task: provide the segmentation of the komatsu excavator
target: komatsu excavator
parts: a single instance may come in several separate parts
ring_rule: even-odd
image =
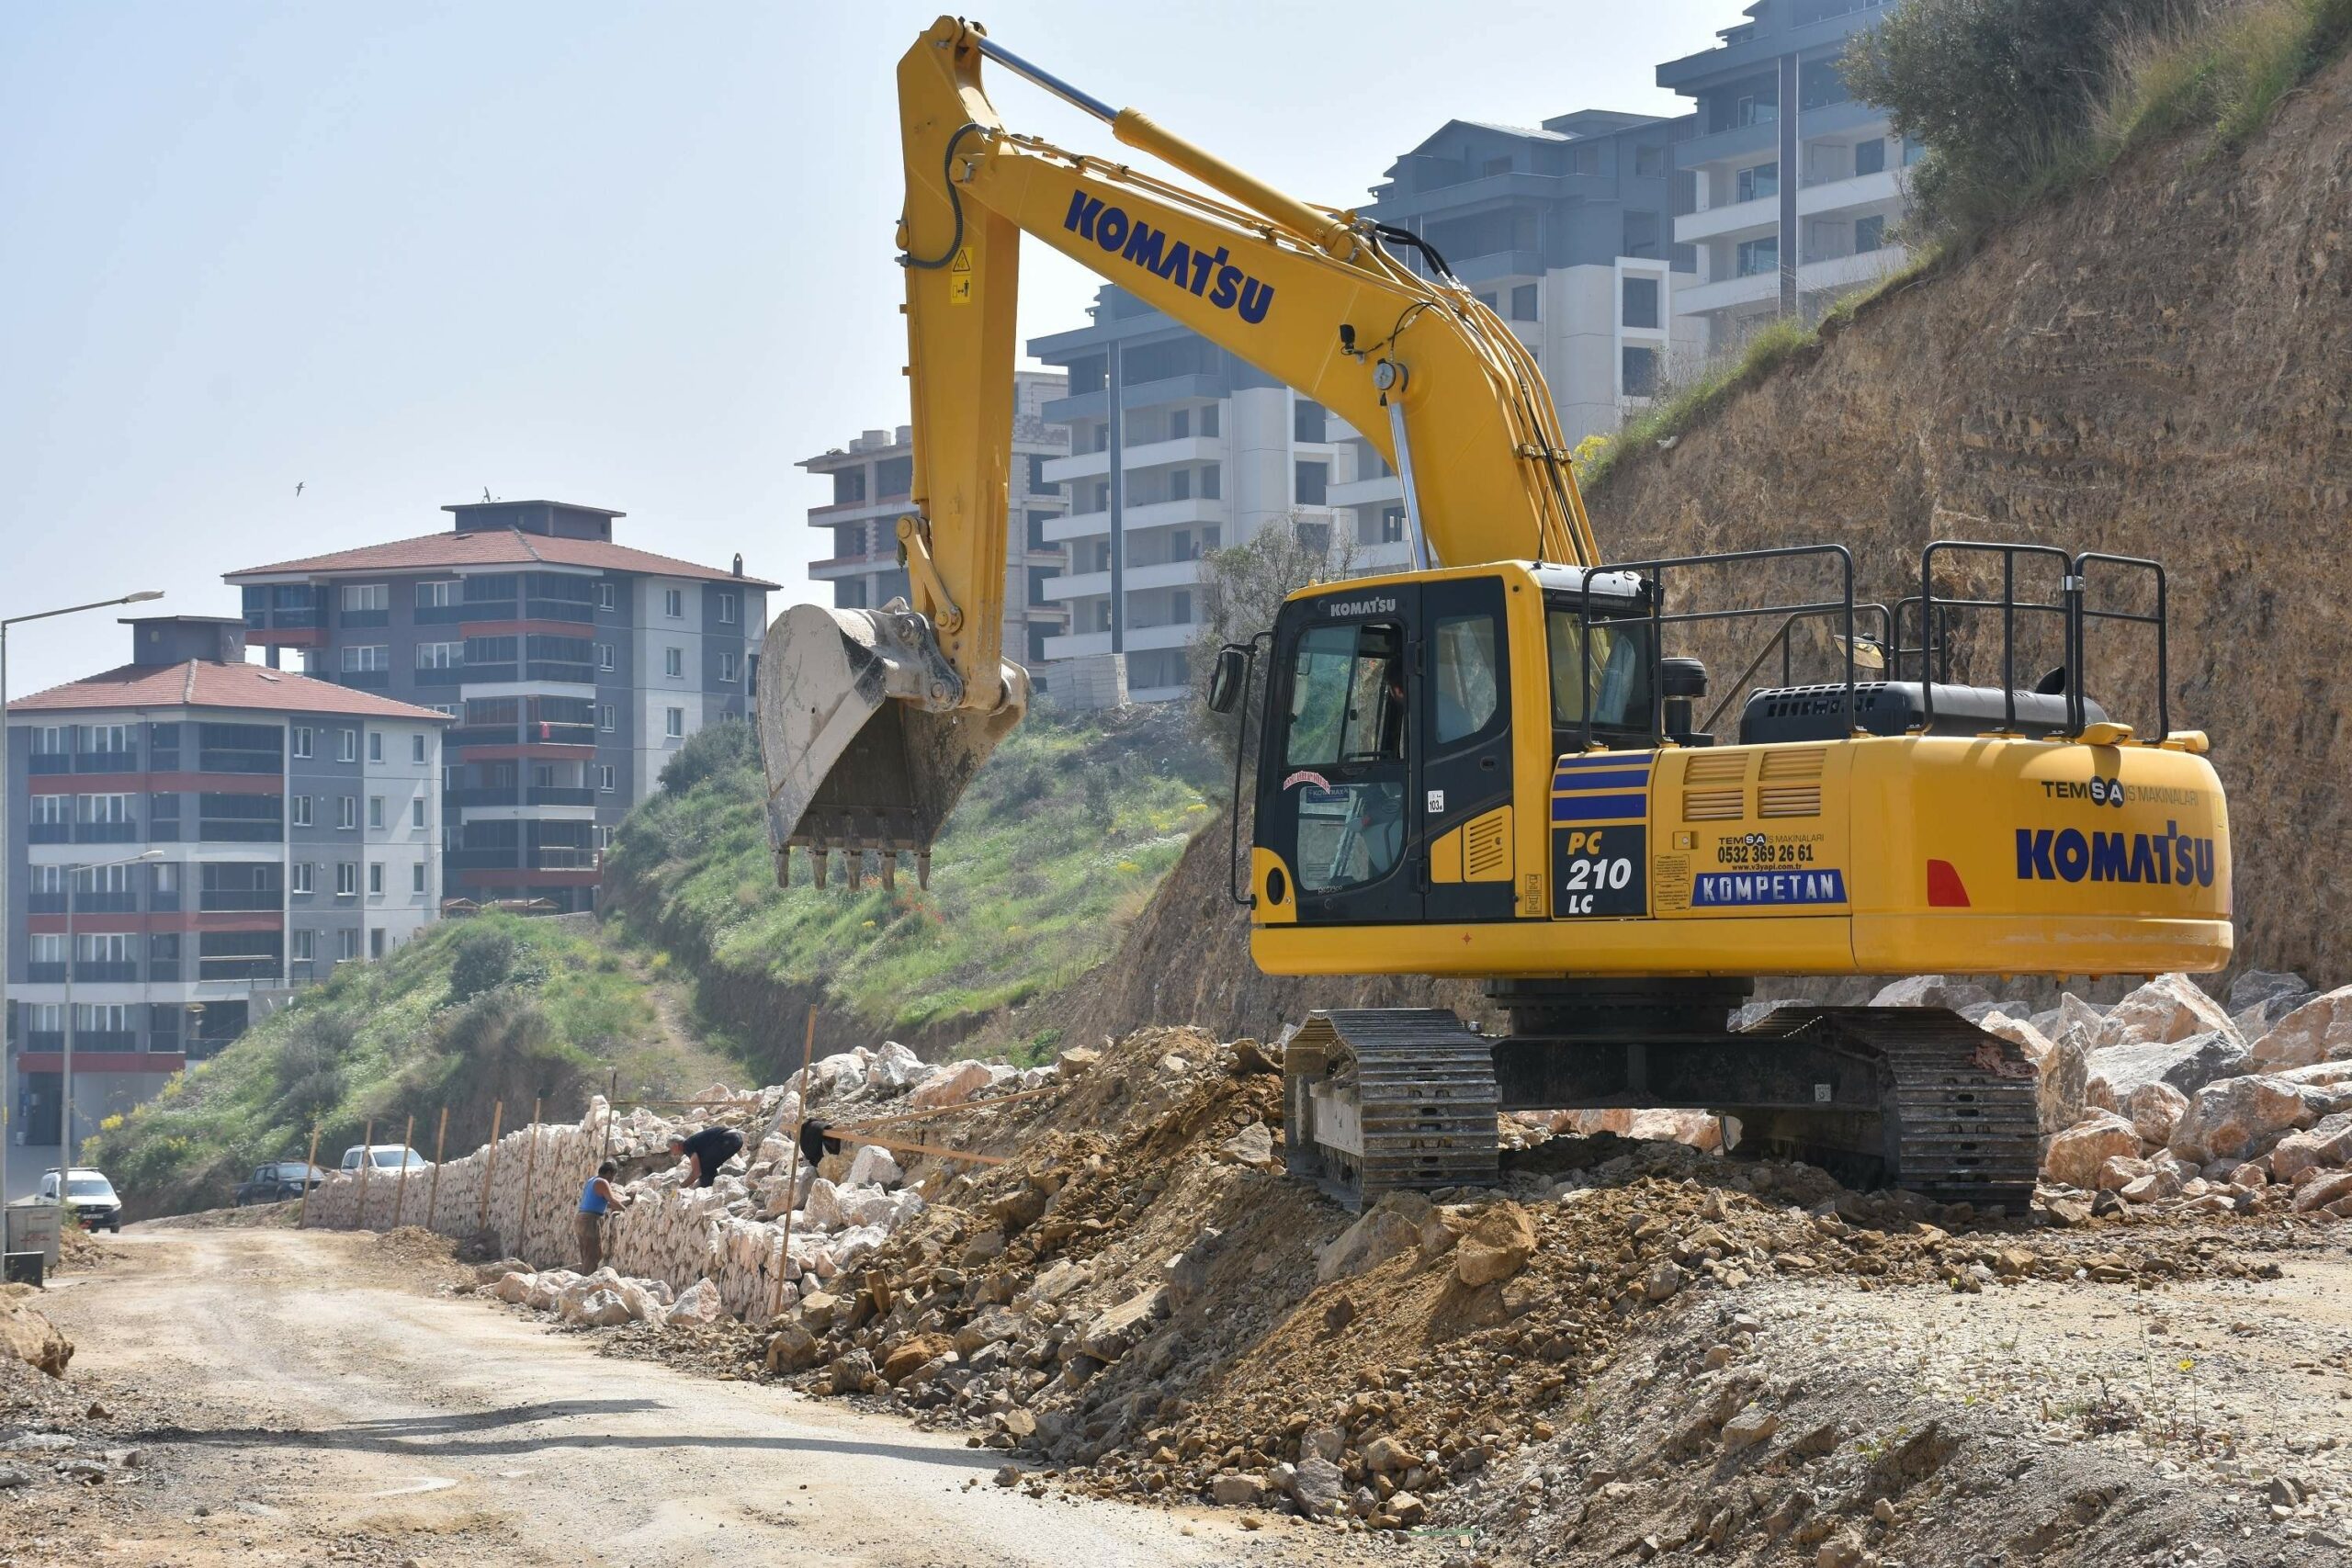
[[[1494,1181],[1500,1111],[1679,1106],[1736,1118],[1736,1153],[1796,1156],[1950,1201],[2023,1207],[2037,1171],[2036,1071],[2016,1045],[1943,1009],[1783,1006],[1734,1031],[1755,976],[2103,975],[2220,969],[2232,951],[2227,808],[2201,733],[2169,728],[2161,566],[2039,544],[1932,543],[1920,558],[1918,595],[1889,610],[1856,600],[1852,558],[1836,544],[1606,564],[1593,540],[1549,392],[1529,350],[1420,235],[1292,197],[1006,51],[976,25],[943,17],[899,65],[907,197],[897,240],[906,280],[914,438],[912,493],[896,526],[911,601],[869,611],[794,605],[769,629],[758,713],[780,878],[799,849],[821,885],[832,856],[919,866],[967,780],[1026,708],[1028,676],[1001,654],[1018,244],[1028,233],[1322,405],[1363,436],[1399,476],[1413,570],[1313,585],[1289,596],[1270,630],[1217,655],[1209,705],[1259,716],[1247,889],[1254,961],[1282,975],[1412,974],[1480,978],[1511,1029],[1498,1037],[1433,1009],[1310,1013],[1284,1051],[1288,1162],[1357,1203],[1387,1190]],[[1007,130],[982,88],[983,65],[1003,68],[1073,105],[1215,195]],[[2154,637],[2155,725],[2141,734],[2083,694],[2092,635]],[[1747,627],[1769,634],[1732,691],[1702,718],[1706,666],[1679,649],[1729,649]],[[2016,663],[2034,625],[2064,661],[2021,688]],[[1799,630],[1834,668],[1807,684],[1789,676]],[[1999,685],[1953,683],[1951,666],[1998,653]],[[1751,682],[1777,652],[1781,683]],[[1999,634],[1961,643],[1960,620]]]

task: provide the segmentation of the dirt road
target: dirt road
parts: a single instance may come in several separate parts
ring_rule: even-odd
[[[25,1564],[296,1562],[695,1564],[1208,1564],[1329,1561],[1326,1531],[1244,1533],[1233,1515],[1189,1515],[1024,1495],[993,1484],[1002,1455],[757,1385],[692,1379],[653,1364],[599,1357],[590,1344],[461,1299],[437,1298],[372,1255],[374,1237],[274,1230],[134,1230],[109,1268],[51,1293],[41,1305],[80,1347],[72,1371],[96,1390],[139,1391],[142,1480],[90,1490],[68,1517],[31,1512],[24,1492],[0,1512],[0,1556]]]

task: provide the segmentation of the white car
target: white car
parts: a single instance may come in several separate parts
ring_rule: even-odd
[[[66,1173],[62,1201],[74,1217],[86,1229],[119,1232],[121,1202],[108,1178],[97,1169],[74,1167]],[[59,1202],[60,1172],[53,1168],[41,1176],[37,1196],[40,1201]]]
[[[430,1164],[410,1146],[403,1145],[354,1145],[345,1149],[339,1170],[345,1174],[356,1174],[360,1168],[364,1153],[371,1173],[397,1173],[404,1168],[411,1170],[428,1169]]]

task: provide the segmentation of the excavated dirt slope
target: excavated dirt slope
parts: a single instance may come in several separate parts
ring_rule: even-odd
[[[2180,144],[2136,156],[2089,189],[2019,220],[1973,254],[1866,309],[1814,357],[1739,395],[1665,452],[1633,453],[1589,498],[1603,548],[1619,560],[1828,539],[1855,547],[1865,599],[1916,593],[1920,546],[1934,536],[2032,540],[2163,559],[2170,569],[2173,725],[2207,730],[2232,803],[2240,963],[2261,968],[2337,974],[2352,955],[2352,905],[2342,873],[2352,833],[2352,725],[2346,724],[2346,671],[2352,660],[2345,518],[2352,494],[2352,63],[2340,63],[2291,97],[2269,130],[2239,153]],[[2095,652],[2091,685],[2120,708],[2147,707],[2152,650],[2112,641]]]

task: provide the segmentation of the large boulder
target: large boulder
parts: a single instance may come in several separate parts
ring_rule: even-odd
[[[2237,1043],[2236,1030],[2223,1009],[2185,974],[2161,974],[2126,996],[2104,1017],[2094,1052],[2129,1044],[2175,1042],[2205,1032],[2220,1032]]]
[[[716,1323],[729,1316],[718,1285],[715,1280],[707,1278],[697,1281],[682,1293],[665,1314],[664,1322],[671,1326],[707,1325]]]
[[[2158,1081],[2141,1085],[2132,1092],[2121,1109],[2145,1144],[2167,1145],[2177,1123],[2189,1104],[2188,1096],[2167,1082]]]
[[[1476,1288],[1511,1278],[1523,1269],[1534,1251],[1537,1238],[1528,1213],[1516,1203],[1501,1200],[1476,1212],[1453,1249],[1455,1278],[1464,1286]]]
[[[903,1179],[902,1172],[889,1150],[871,1144],[858,1146],[842,1184],[843,1187],[892,1187]]]
[[[2288,1134],[2270,1151],[2269,1163],[2272,1176],[2279,1182],[2296,1185],[2304,1173],[2352,1164],[2352,1113],[2339,1111],[2324,1117],[2311,1128]]]
[[[632,1316],[629,1304],[617,1289],[599,1285],[575,1300],[566,1302],[562,1314],[565,1321],[594,1326],[611,1326],[630,1321]]]
[[[892,1098],[907,1091],[923,1077],[928,1069],[912,1050],[897,1042],[886,1042],[880,1051],[874,1054],[866,1065],[865,1079],[866,1089]]]
[[[1140,1338],[1154,1317],[1161,1312],[1164,1297],[1159,1288],[1139,1292],[1095,1316],[1080,1333],[1065,1343],[1064,1354],[1082,1354],[1106,1363],[1115,1361]]]
[[[1957,1012],[1971,1007],[1993,1004],[1995,998],[1988,989],[1973,982],[1934,975],[1922,975],[1900,979],[1881,989],[1871,1000],[1871,1007],[1942,1008]]]
[[[1417,1192],[1396,1191],[1386,1194],[1345,1231],[1317,1252],[1317,1278],[1320,1283],[1363,1272],[1393,1257],[1419,1247],[1421,1228],[1432,1211],[1428,1198]]]
[[[1978,1026],[1992,1034],[2017,1044],[2036,1068],[2038,1113],[2042,1135],[2048,1138],[2078,1122],[2085,1113],[2088,1072],[2088,1044],[2092,1031],[2082,1027],[2069,1028],[2053,1040],[2028,1021],[2012,1017],[1997,1009],[1984,1015]]]
[[[2334,1101],[2328,1091],[2266,1076],[2249,1075],[2218,1080],[2200,1089],[2178,1121],[2169,1145],[2175,1154],[2201,1166],[2216,1160],[2245,1160],[2269,1150],[2289,1133],[2314,1125]]]
[[[2250,1017],[2257,1017],[2264,1031],[2317,995],[2316,988],[2300,976],[2289,973],[2249,970],[2236,976],[2226,993],[2226,1010],[2243,1024]],[[2246,1035],[2250,1040],[2262,1031]]]
[[[54,1378],[63,1378],[75,1347],[41,1314],[28,1304],[28,1287],[8,1287],[6,1294],[0,1294],[0,1355],[21,1361]]]
[[[916,1110],[928,1110],[964,1103],[991,1085],[994,1074],[987,1064],[974,1059],[944,1066],[934,1070],[915,1087],[910,1104]]]
[[[2210,1031],[2170,1041],[2153,1041],[2110,1045],[2091,1050],[2087,1063],[2086,1100],[2102,1109],[2120,1110],[2137,1089],[2152,1082],[2163,1082],[2189,1096],[2215,1080],[2240,1075],[2247,1069],[2250,1058],[2233,1032]]]
[[[2142,1144],[2132,1122],[2110,1111],[2094,1111],[2083,1121],[2052,1137],[2044,1162],[2044,1174],[2053,1182],[2086,1190],[2094,1189],[2102,1165],[2111,1157],[2137,1158]]]
[[[2281,1018],[2252,1048],[2253,1062],[2263,1070],[2312,1066],[2329,1060],[2352,1060],[2352,985],[2309,998]]]

